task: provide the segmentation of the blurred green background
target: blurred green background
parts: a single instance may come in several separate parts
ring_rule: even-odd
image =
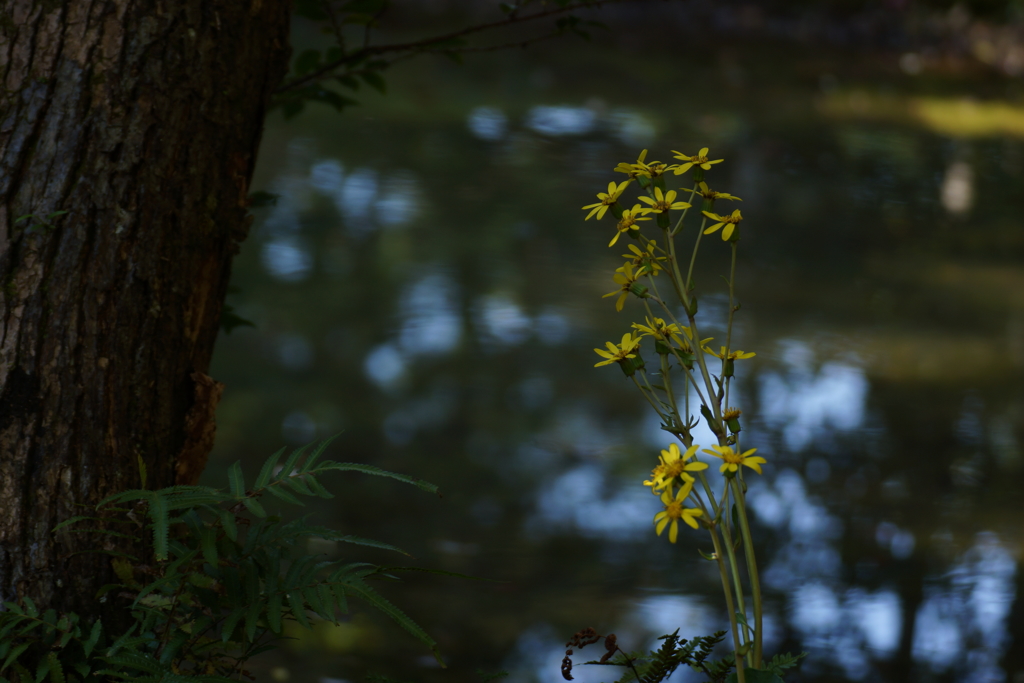
[[[810,651],[795,681],[1024,681],[1024,577],[1021,573],[1024,380],[1024,93],[1002,22],[1017,19],[1015,3],[942,10],[943,21],[970,20],[946,45],[882,33],[859,36],[853,20],[827,18],[844,4],[789,6],[781,19],[760,6],[727,4],[728,16],[679,2],[595,11],[612,28],[589,43],[568,37],[531,48],[473,55],[462,65],[428,55],[390,70],[387,95],[360,93],[361,104],[340,114],[315,104],[291,121],[269,118],[253,188],[281,195],[276,206],[262,209],[235,267],[230,305],[257,325],[220,338],[211,374],[226,385],[207,483],[221,484],[228,464],[240,459],[250,472],[283,443],[302,444],[344,430],[328,457],[373,464],[427,479],[442,487],[443,499],[392,482],[353,477],[324,482],[339,495],[309,510],[318,521],[406,548],[414,560],[324,545],[318,552],[468,573],[499,582],[473,582],[422,574],[380,589],[437,638],[450,669],[435,668],[431,655],[386,619],[358,606],[348,622],[303,633],[257,667],[257,680],[335,683],[381,673],[402,681],[473,681],[475,670],[510,672],[509,682],[556,681],[566,639],[585,626],[616,633],[626,649],[644,649],[677,627],[684,637],[727,627],[716,570],[698,556],[704,537],[687,531],[675,547],[654,535],[650,519],[660,506],[641,483],[668,442],[630,382],[615,367],[594,368],[594,347],[619,338],[643,310],[633,300],[617,315],[607,293],[624,244],[608,249],[613,223],[585,221],[580,208],[617,177],[610,169],[648,147],[656,160],[708,146],[721,163],[708,175],[711,186],[744,198],[736,346],[758,355],[738,364],[737,404],[745,411],[745,442],[769,460],[750,492],[767,598],[768,651]],[[726,248],[713,239],[698,274],[703,331],[724,333]],[[393,36],[420,35],[456,20],[444,6],[396,26]],[[295,51],[320,40],[311,26],[296,22]],[[575,668],[578,681],[612,680],[609,672]],[[793,30],[813,18],[806,41]],[[672,681],[700,680],[682,671]]]

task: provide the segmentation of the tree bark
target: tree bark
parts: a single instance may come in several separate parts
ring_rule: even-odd
[[[140,458],[148,474],[147,489],[196,481],[212,445],[214,411],[222,387],[207,376],[234,253],[248,230],[247,196],[268,99],[287,68],[290,3],[285,0],[0,0],[0,375],[0,600],[25,595],[61,610],[91,611],[98,587],[111,581],[110,557],[97,553],[96,535],[50,532],[62,519],[85,513],[107,494],[141,486]]]

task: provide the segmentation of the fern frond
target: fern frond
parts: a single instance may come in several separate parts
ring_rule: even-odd
[[[381,469],[374,466],[357,463],[340,463],[332,461],[323,461],[314,469],[305,474],[317,475],[323,472],[332,471],[354,471],[377,476],[385,477],[413,485],[427,492],[440,495],[438,487],[427,481]]]
[[[442,668],[447,668],[441,656],[437,644],[421,627],[401,610],[386,599],[371,587],[359,579],[348,582],[346,587],[351,592],[355,594],[388,616],[410,634],[429,648]]]

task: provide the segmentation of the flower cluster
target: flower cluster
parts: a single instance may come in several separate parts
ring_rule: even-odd
[[[615,298],[615,309],[622,312],[632,295],[644,309],[643,322],[633,322],[618,344],[611,342],[593,350],[602,358],[595,366],[618,364],[657,413],[663,428],[677,439],[662,450],[648,480],[643,482],[660,501],[662,507],[653,518],[656,534],[677,543],[680,524],[709,532],[715,551],[706,557],[718,563],[729,608],[739,673],[743,658],[750,669],[761,666],[761,603],[758,577],[746,514],[744,472],[761,474],[765,458],[755,455],[757,448],[741,449],[741,411],[728,403],[736,361],[752,359],[756,354],[733,346],[733,318],[739,307],[735,297],[736,252],[741,236],[742,213],[737,209],[723,215],[713,211],[716,201],[742,201],[738,196],[709,187],[704,176],[724,159],[711,159],[705,146],[695,156],[674,151],[675,164],[647,160],[648,150],[643,150],[635,162],[622,162],[613,169],[627,177],[597,195],[598,202],[582,207],[599,220],[609,212],[618,220],[608,246],[613,248],[623,236],[632,241],[612,277],[618,288],[603,296]],[[702,237],[718,233],[731,252],[731,266],[727,279],[729,303],[724,343],[710,347],[712,337],[701,338],[694,272]],[[688,258],[680,258],[676,248],[690,209],[699,201],[701,210],[692,212],[701,225],[691,232],[694,248]],[[751,619],[736,617],[746,613],[738,563],[741,553],[747,564],[746,574],[754,609]],[[693,430],[702,419],[718,442],[706,448],[694,443]],[[648,369],[641,352],[641,341],[650,337],[658,360]],[[704,455],[720,460],[717,493],[708,475],[709,465],[701,460]],[[693,187],[669,188],[666,180],[692,171]],[[635,201],[624,200],[625,191],[634,183],[640,190]],[[682,308],[664,301],[662,291],[676,295]],[[656,228],[662,232],[656,239],[643,233]],[[696,395],[696,412],[689,405]]]

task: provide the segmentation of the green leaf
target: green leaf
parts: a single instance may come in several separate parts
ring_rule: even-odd
[[[245,616],[245,612],[241,610],[236,609],[226,618],[221,628],[221,639],[223,643],[227,643],[231,639],[232,635],[238,624]]]
[[[243,474],[241,468],[240,461],[236,461],[229,469],[228,475],[231,494],[237,499],[242,499],[245,495],[245,490]]]
[[[93,650],[98,642],[102,632],[102,626],[101,622],[98,618],[91,628],[90,634],[87,640],[83,642],[83,649],[86,657],[90,656]]]
[[[51,530],[51,533],[55,533],[65,527],[78,522],[87,520],[100,522],[103,521],[101,518],[92,516],[74,516],[60,523]]]
[[[261,469],[254,486],[255,490],[263,489],[270,481],[273,474],[273,471],[285,449],[284,446],[267,459]]]
[[[347,585],[348,589],[394,620],[400,626],[429,648],[442,668],[447,668],[441,656],[437,644],[420,626],[397,607],[391,603],[369,586],[360,580],[354,580]]]
[[[430,482],[381,469],[374,466],[357,463],[339,463],[331,461],[324,461],[312,472],[331,471],[354,471],[372,475],[390,478],[406,483],[414,485],[427,492],[440,495],[438,487]]]
[[[304,506],[305,504],[291,493],[276,485],[272,485],[264,489],[270,494],[288,503],[300,506]]]
[[[46,660],[48,664],[48,669],[51,683],[66,683],[66,679],[63,670],[63,668],[58,658],[57,653],[52,651],[47,654]]]
[[[28,648],[30,643],[24,643],[17,646],[9,653],[0,669],[0,672],[6,670],[11,663],[16,661],[19,656]]]
[[[289,456],[283,465],[275,481],[279,481],[293,475],[292,474],[296,471],[296,464],[301,456],[309,446],[311,444],[306,444],[294,450]]]
[[[36,619],[39,615],[39,611],[33,600],[30,597],[26,596],[22,599],[25,604],[26,610],[27,615]]]
[[[304,482],[302,479],[301,475],[295,475],[282,479],[283,483],[297,493],[308,496],[314,496],[314,494]]]
[[[241,501],[248,511],[257,517],[262,518],[267,517],[267,513],[260,503],[255,498],[247,497]]]
[[[310,527],[306,529],[310,536],[318,537],[326,540],[394,551],[404,555],[411,556],[409,553],[396,546],[383,542],[352,535],[341,534],[333,530],[323,527]]]
[[[321,441],[315,448],[306,460],[305,460],[301,469],[302,474],[310,471],[329,445],[342,434],[339,432]]]
[[[307,616],[306,616],[301,593],[293,590],[287,594],[288,601],[293,616],[298,623],[308,630],[311,626]]]
[[[224,530],[226,536],[233,542],[237,542],[238,538],[237,533],[237,527],[235,521],[235,514],[227,510],[218,510],[218,515],[220,518],[221,525]]]
[[[201,540],[202,546],[202,551],[205,561],[215,568],[219,566],[219,557],[216,545],[217,537],[217,529],[211,526],[207,526],[203,528]]]
[[[364,71],[359,74],[365,83],[382,94],[386,94],[386,82],[382,75],[376,71]]]
[[[276,592],[268,597],[267,610],[267,620],[271,631],[275,634],[281,634],[282,618],[282,606],[283,596],[280,592]]]

